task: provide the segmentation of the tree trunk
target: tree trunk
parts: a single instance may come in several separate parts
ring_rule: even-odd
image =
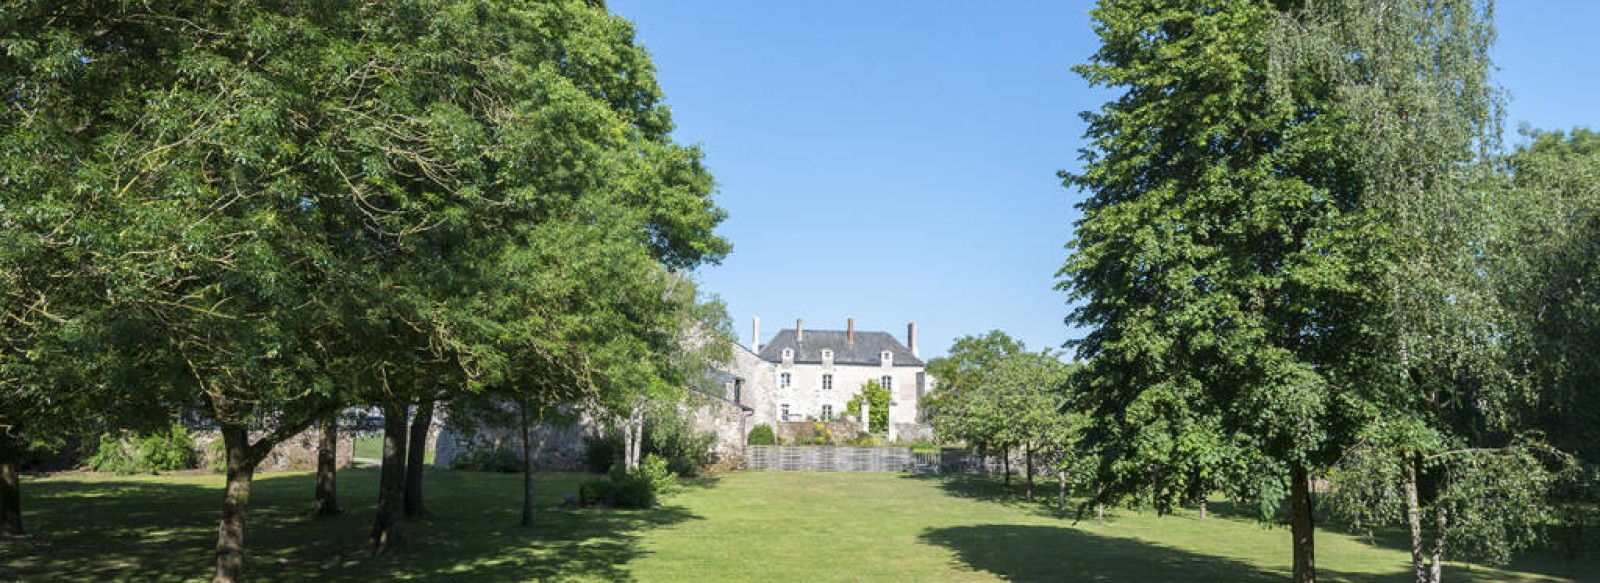
[[[1009,448],[1002,448],[1001,452],[1004,477],[1004,483],[1008,488],[1011,484],[1011,474],[1009,460]]]
[[[642,432],[644,423],[644,411],[642,403],[641,405],[636,405],[632,413],[630,427],[633,434],[631,456],[631,460],[627,468],[630,473],[637,470],[642,460],[642,446],[643,436]]]
[[[629,416],[619,423],[623,442],[623,457],[620,461],[624,473],[630,471],[632,466],[632,457],[634,449],[634,433],[632,427],[632,416],[630,411]]]
[[[1033,449],[1031,444],[1025,446],[1025,462],[1026,484],[1025,492],[1027,500],[1032,500],[1034,496],[1034,479],[1033,456]]]
[[[369,540],[374,550],[380,552],[393,548],[401,543],[401,524],[403,516],[403,501],[405,486],[405,469],[408,403],[387,403],[383,406],[384,426],[384,442],[380,481],[379,501],[376,516]]]
[[[1293,463],[1291,467],[1291,531],[1293,551],[1293,563],[1292,582],[1297,583],[1314,583],[1316,579],[1314,555],[1314,535],[1315,527],[1310,496],[1308,471],[1301,463]]]
[[[1104,523],[1104,504],[1101,500],[1104,495],[1105,486],[1103,484],[1097,485],[1096,500],[1096,523]]]
[[[530,424],[526,399],[519,402],[520,427],[523,456],[523,493],[521,525],[531,527],[533,523],[533,498],[534,494],[533,475],[533,456],[530,435]]]
[[[404,513],[406,518],[414,518],[426,515],[423,499],[423,486],[427,437],[432,423],[435,404],[434,400],[423,400],[418,405],[410,431],[410,440],[407,451],[407,455],[404,498]]]
[[[1409,453],[1404,456],[1403,465],[1405,469],[1404,490],[1407,522],[1410,536],[1411,550],[1415,579],[1417,583],[1429,583],[1429,571],[1427,567],[1423,549],[1424,545],[1421,521],[1421,511],[1418,491],[1417,462],[1415,455]]]
[[[1442,573],[1445,541],[1448,524],[1448,512],[1446,508],[1440,506],[1435,508],[1434,543],[1429,570],[1430,578],[1429,583],[1442,583]]]
[[[1204,521],[1208,518],[1208,509],[1206,500],[1203,499],[1199,501],[1199,520]]]
[[[223,424],[220,429],[226,452],[226,486],[215,552],[216,566],[212,583],[232,583],[243,580],[243,560],[245,525],[254,470],[258,460],[251,459],[247,430],[244,426]]]
[[[19,536],[24,534],[21,513],[20,481],[18,472],[22,448],[8,438],[0,436],[0,536]]]
[[[1066,470],[1058,470],[1058,500],[1057,507],[1058,511],[1064,511],[1066,508],[1067,489]]]
[[[342,513],[337,500],[337,471],[338,423],[339,410],[333,407],[320,419],[321,431],[318,452],[317,473],[314,515],[319,516],[330,516]]]

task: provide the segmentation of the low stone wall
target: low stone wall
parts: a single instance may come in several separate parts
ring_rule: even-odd
[[[796,471],[881,472],[900,472],[911,471],[914,459],[911,448],[897,447],[802,446],[760,446],[752,445],[745,448],[745,466],[751,470]]]

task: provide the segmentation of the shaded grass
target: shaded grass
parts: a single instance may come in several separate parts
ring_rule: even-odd
[[[430,517],[407,523],[408,544],[390,555],[370,556],[363,543],[374,512],[377,470],[351,470],[339,474],[344,515],[323,519],[306,518],[314,478],[309,473],[267,474],[255,482],[248,536],[247,571],[252,579],[271,581],[477,580],[680,581],[1278,581],[1288,577],[1288,529],[1263,524],[1226,504],[1213,504],[1213,517],[1203,522],[1187,511],[1169,517],[1113,508],[1105,524],[1074,520],[1039,501],[1028,501],[990,477],[828,473],[747,472],[693,481],[662,508],[645,511],[557,508],[564,492],[573,492],[584,474],[544,473],[536,483],[540,506],[535,529],[519,528],[521,476],[457,471],[430,471],[427,488]],[[79,474],[24,481],[25,518],[31,538],[0,541],[0,580],[190,580],[208,577],[222,480],[217,476],[117,477]],[[1388,541],[1326,530],[1319,532],[1317,561],[1323,580],[1361,582],[1410,581],[1408,554]],[[1534,581],[1597,578],[1593,563],[1569,574],[1561,564],[1531,560],[1504,571],[1452,564],[1445,575],[1449,581]]]
[[[521,476],[471,472],[430,471],[424,493],[430,516],[405,523],[406,545],[388,555],[372,556],[364,543],[375,512],[378,470],[340,471],[341,516],[314,519],[307,517],[315,477],[306,473],[265,474],[254,482],[247,533],[246,570],[252,580],[276,581],[475,580],[616,580],[628,577],[622,567],[637,554],[639,532],[693,518],[686,509],[672,507],[643,511],[555,508],[585,475],[565,473],[541,473],[536,481],[538,509],[535,528],[520,528]],[[0,580],[113,580],[172,581],[209,579],[223,479],[217,476],[112,477],[82,474],[24,481],[24,522],[32,535],[22,540],[0,541]]]

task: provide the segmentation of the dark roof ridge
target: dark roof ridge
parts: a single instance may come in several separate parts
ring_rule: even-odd
[[[759,355],[763,360],[771,362],[782,362],[782,352],[786,349],[793,350],[793,361],[807,363],[822,362],[822,350],[833,350],[833,363],[851,365],[881,365],[882,353],[887,350],[892,356],[894,366],[923,366],[923,361],[912,353],[898,338],[888,332],[856,330],[854,342],[850,341],[849,332],[844,330],[806,330],[800,335],[792,328],[779,330],[769,342],[764,345]]]

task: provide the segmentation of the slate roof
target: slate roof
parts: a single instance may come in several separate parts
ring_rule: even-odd
[[[794,349],[794,363],[822,363],[822,349],[833,349],[835,365],[865,365],[880,366],[880,353],[886,349],[892,353],[894,366],[923,366],[923,362],[912,354],[894,335],[884,332],[856,331],[854,344],[850,342],[848,332],[840,330],[805,330],[803,336],[804,341],[797,343],[794,329],[782,329],[763,347],[758,357],[769,362],[782,362],[782,351],[786,348]]]

